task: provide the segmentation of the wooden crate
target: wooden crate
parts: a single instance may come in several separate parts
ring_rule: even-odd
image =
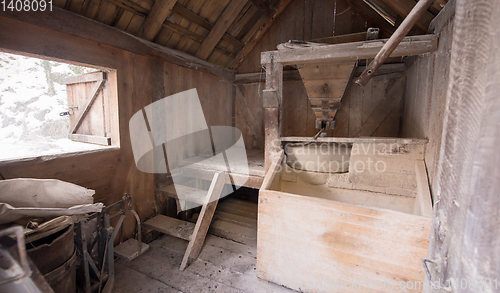
[[[260,278],[297,290],[305,292],[415,292],[422,291],[425,274],[421,259],[426,257],[429,239],[431,222],[431,202],[425,171],[424,161],[417,157],[413,161],[415,170],[416,196],[405,196],[372,191],[329,187],[325,184],[304,186],[300,184],[300,177],[296,177],[285,164],[284,153],[274,162],[267,174],[259,194],[257,273]]]

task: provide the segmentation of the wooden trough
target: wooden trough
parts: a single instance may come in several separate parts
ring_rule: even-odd
[[[274,161],[259,192],[257,273],[260,278],[303,292],[417,292],[422,291],[425,274],[421,259],[426,257],[430,233],[432,206],[423,157],[426,142],[422,140],[362,138],[358,139],[345,139],[346,143],[352,144],[349,173],[327,173],[309,172],[291,168],[287,165],[284,151]],[[340,138],[329,138],[340,142]],[[366,165],[371,161],[371,169]],[[363,169],[360,162],[366,164]]]

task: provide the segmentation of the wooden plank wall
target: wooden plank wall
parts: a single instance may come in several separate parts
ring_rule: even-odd
[[[448,284],[449,279],[454,280],[449,287],[453,291],[478,291],[491,292],[498,291],[497,278],[500,273],[500,249],[498,245],[500,238],[499,224],[500,220],[500,157],[498,153],[500,142],[500,100],[498,96],[500,89],[500,27],[498,23],[500,12],[500,1],[489,2],[473,0],[464,2],[456,0],[456,8],[447,92],[441,149],[435,182],[437,190],[436,199],[435,216],[428,258],[437,260],[431,268],[432,279]],[[463,280],[467,280],[469,289],[464,289]],[[488,279],[493,281],[490,286]]]
[[[449,78],[450,59],[451,55],[454,23],[454,18],[449,19],[445,18],[450,9],[454,9],[451,5],[446,7],[448,11],[443,10],[441,14],[437,16],[434,22],[438,29],[435,33],[439,34],[439,44],[438,50],[430,54],[412,57],[407,60],[406,64],[407,70],[406,72],[407,78],[402,129],[402,133],[403,137],[414,138],[428,138],[429,142],[426,148],[425,160],[427,167],[431,189],[435,194],[436,190],[434,184],[436,179],[439,154],[443,129],[443,121],[446,108],[446,94]]]
[[[291,39],[298,40],[309,40],[366,31],[369,26],[375,26],[350,7],[346,0],[318,1],[297,0],[291,2],[282,14],[280,14],[269,30],[256,45],[237,69],[239,73],[245,73],[260,72],[260,53],[264,51],[276,50],[276,46]]]
[[[40,178],[53,178],[79,184],[86,187],[96,189],[98,197],[105,197],[104,204],[110,204],[120,199],[126,192],[132,194],[132,203],[142,221],[155,214],[155,197],[154,192],[155,182],[153,174],[140,172],[135,166],[128,127],[131,116],[153,101],[173,93],[197,86],[208,125],[232,125],[232,83],[224,78],[171,64],[160,59],[136,54],[109,46],[90,40],[0,16],[0,48],[5,51],[22,53],[36,57],[54,58],[64,62],[98,66],[116,70],[120,133],[120,149],[101,152],[79,153],[0,163],[0,172],[7,178],[23,177]],[[136,222],[130,213],[125,220],[125,235],[133,235]]]
[[[264,51],[275,50],[277,45],[291,39],[302,40],[309,40],[366,31],[370,27],[375,25],[351,8],[346,0],[324,1],[314,1],[299,0],[292,1],[237,69],[239,73],[251,73],[264,71],[260,66],[260,53]],[[339,128],[329,132],[329,136],[338,136],[353,137],[360,131],[362,126],[373,111],[386,96],[386,90],[392,87],[394,80],[397,76],[378,77],[363,89],[349,85],[342,103],[342,108],[337,115]],[[284,101],[283,122],[283,136],[314,136],[317,132],[314,125],[315,117],[310,107],[302,81],[284,81],[283,92]],[[242,131],[247,148],[263,148],[263,144],[253,135],[252,130],[256,123],[264,135],[263,122],[262,93],[265,80],[260,83],[238,85],[255,119],[254,125],[250,126],[246,116],[236,103],[235,116],[235,126]],[[380,122],[370,134],[362,133],[366,135],[397,137],[399,133],[400,112],[392,111],[389,117]],[[386,83],[378,85],[381,81]],[[393,99],[402,98],[398,96]]]
[[[333,130],[327,132],[328,136],[339,137],[355,137],[366,136],[389,137],[399,137],[403,104],[405,81],[404,72],[376,76],[364,87],[358,87],[352,79],[347,88],[341,103],[341,107],[337,114],[337,127]],[[303,83],[299,80],[284,81],[283,91],[282,136],[299,136],[312,137],[319,131],[315,128],[315,116],[310,106]],[[239,86],[242,90],[245,100],[260,128],[264,134],[263,123],[262,92],[264,88],[264,83],[253,83]],[[245,116],[237,103],[235,114],[235,126],[242,131],[247,148],[263,148],[263,144],[258,142],[251,129]]]

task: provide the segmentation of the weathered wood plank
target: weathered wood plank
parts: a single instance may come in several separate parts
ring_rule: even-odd
[[[201,212],[197,221],[192,235],[181,264],[180,269],[183,270],[196,259],[199,255],[209,228],[223,188],[226,180],[227,174],[223,173],[216,173],[214,176],[206,197],[206,204],[202,206]]]
[[[178,3],[173,7],[173,12],[202,27],[208,30],[212,30],[214,26],[213,24],[183,6]],[[233,37],[227,33],[223,33],[222,40],[226,41],[231,44],[237,48],[242,48],[245,44]]]
[[[254,47],[264,35],[268,30],[274,22],[275,20],[283,11],[292,0],[281,0],[271,17],[269,17],[267,21],[263,18],[258,22],[257,22],[255,27],[256,29],[254,33],[252,30],[248,33],[250,39],[245,41],[245,46],[238,54],[228,67],[234,69],[238,68],[238,67],[243,61],[246,56],[251,52]],[[261,21],[265,21],[266,22],[261,23]]]
[[[164,21],[171,15],[173,7],[178,0],[156,0],[144,22],[139,31],[138,36],[145,39],[149,41],[153,40],[160,30]]]
[[[369,59],[375,57],[388,39],[378,40],[320,46],[311,48],[261,52],[261,64],[264,65],[272,61],[281,63],[284,65],[289,65],[305,63],[332,62],[338,62],[348,60]],[[435,51],[437,49],[438,39],[437,35],[424,35],[418,36],[405,37],[389,57],[397,57],[423,54]]]
[[[403,96],[404,87],[405,81],[405,77],[402,77],[397,80],[393,86],[386,95],[382,101],[380,102],[372,113],[354,136],[356,137],[365,136],[372,136],[372,135],[391,111],[394,110],[399,111],[401,108],[401,104]]]
[[[94,72],[86,74],[79,75],[66,77],[63,81],[63,84],[66,85],[78,83],[82,83],[98,81],[105,79],[105,73],[101,71],[97,72]]]
[[[366,40],[367,33],[365,32],[359,32],[361,33],[356,33],[341,35],[323,38],[314,39],[309,42],[312,42],[330,44],[336,44],[353,42],[362,41]]]
[[[424,160],[416,160],[415,165],[415,170],[417,185],[417,196],[415,204],[415,209],[414,213],[426,217],[432,217],[433,212],[432,201],[429,185],[428,177]]]
[[[416,2],[412,0],[382,0],[392,8],[397,11],[398,14],[403,17],[406,17],[416,4]],[[421,17],[417,20],[416,26],[424,32],[427,32],[429,25],[434,18],[434,17],[429,11],[425,11]]]
[[[387,37],[391,35],[396,29],[396,27],[392,26],[388,21],[381,16],[373,9],[362,0],[349,0],[348,2],[350,6],[360,14],[364,16],[364,17],[372,22],[376,27],[380,28],[382,34],[383,34]]]
[[[236,72],[207,62],[186,53],[164,47],[144,40],[104,24],[73,13],[57,7],[53,7],[53,11],[43,11],[19,13],[7,11],[5,12],[0,12],[0,16],[6,17],[43,27],[49,28],[57,31],[73,35],[138,54],[156,56],[183,67],[190,68],[205,72],[232,80]]]
[[[440,12],[432,21],[429,26],[429,32],[432,33],[440,33],[448,22],[455,16],[455,11],[456,1],[454,0],[450,0]]]
[[[279,141],[286,142],[308,142],[312,141],[323,142],[348,143],[372,143],[377,144],[381,143],[390,144],[401,144],[399,145],[408,144],[427,144],[429,140],[425,139],[389,138],[368,137],[366,138],[356,138],[334,137],[318,137],[316,140],[311,137],[281,137]]]
[[[153,218],[147,221],[143,224],[145,227],[179,238],[186,240],[190,240],[194,230],[195,226],[193,223],[180,220],[162,215],[158,215]]]
[[[90,135],[78,134],[70,133],[69,135],[68,133],[68,138],[75,141],[83,142],[101,145],[107,146],[111,145],[111,137],[105,137]]]
[[[258,248],[257,271],[259,277],[297,290],[316,291],[314,286],[326,286],[323,282],[356,280],[363,277],[375,282],[390,280],[397,284],[401,281],[423,282],[425,276],[420,259],[426,257],[430,229],[431,219],[412,215],[373,208],[365,208],[323,199],[296,195],[268,190],[261,190],[259,198]],[[401,292],[396,284],[391,292]],[[351,292],[344,287],[338,292]],[[383,290],[388,291],[390,287]]]
[[[236,97],[235,95],[236,104],[238,108],[245,118],[249,127],[257,141],[259,145],[263,143],[264,139],[263,134],[263,130],[259,125],[246,102],[244,97],[239,87],[235,85],[236,91]]]
[[[215,24],[212,30],[198,49],[195,56],[205,61],[210,56],[213,51],[215,47],[219,42],[229,27],[233,22],[236,18],[247,2],[249,0],[232,0],[226,8]]]
[[[236,74],[234,82],[236,84],[240,84],[265,83],[265,72],[256,72],[254,73],[250,73]],[[395,63],[393,64],[385,64],[380,67],[375,74],[375,76],[401,72],[405,71],[405,67],[404,63]],[[283,81],[301,80],[300,74],[298,70],[283,70]],[[366,66],[356,66],[353,77],[358,77],[364,70]]]
[[[264,158],[265,164],[265,172],[269,169],[272,163],[273,159],[277,152],[279,147],[278,143],[280,135],[280,114],[279,107],[272,108],[264,108],[265,149],[265,154]],[[270,63],[266,65],[266,90],[274,90],[276,93],[276,98],[279,106],[282,101],[283,79],[283,67],[281,63]]]

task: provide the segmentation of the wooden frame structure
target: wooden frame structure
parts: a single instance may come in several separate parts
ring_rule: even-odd
[[[283,65],[289,65],[323,63],[335,63],[343,61],[365,59],[373,58],[388,40],[388,39],[377,40],[318,46],[308,48],[261,52],[261,65],[266,67],[266,86],[263,91],[264,121],[266,133],[265,138],[265,168],[266,172],[270,167],[273,159],[279,151],[282,125],[281,120],[281,112],[280,107],[283,100]],[[429,35],[406,37],[396,48],[390,57],[398,57],[423,54],[432,52],[438,49],[438,39],[437,35]]]

